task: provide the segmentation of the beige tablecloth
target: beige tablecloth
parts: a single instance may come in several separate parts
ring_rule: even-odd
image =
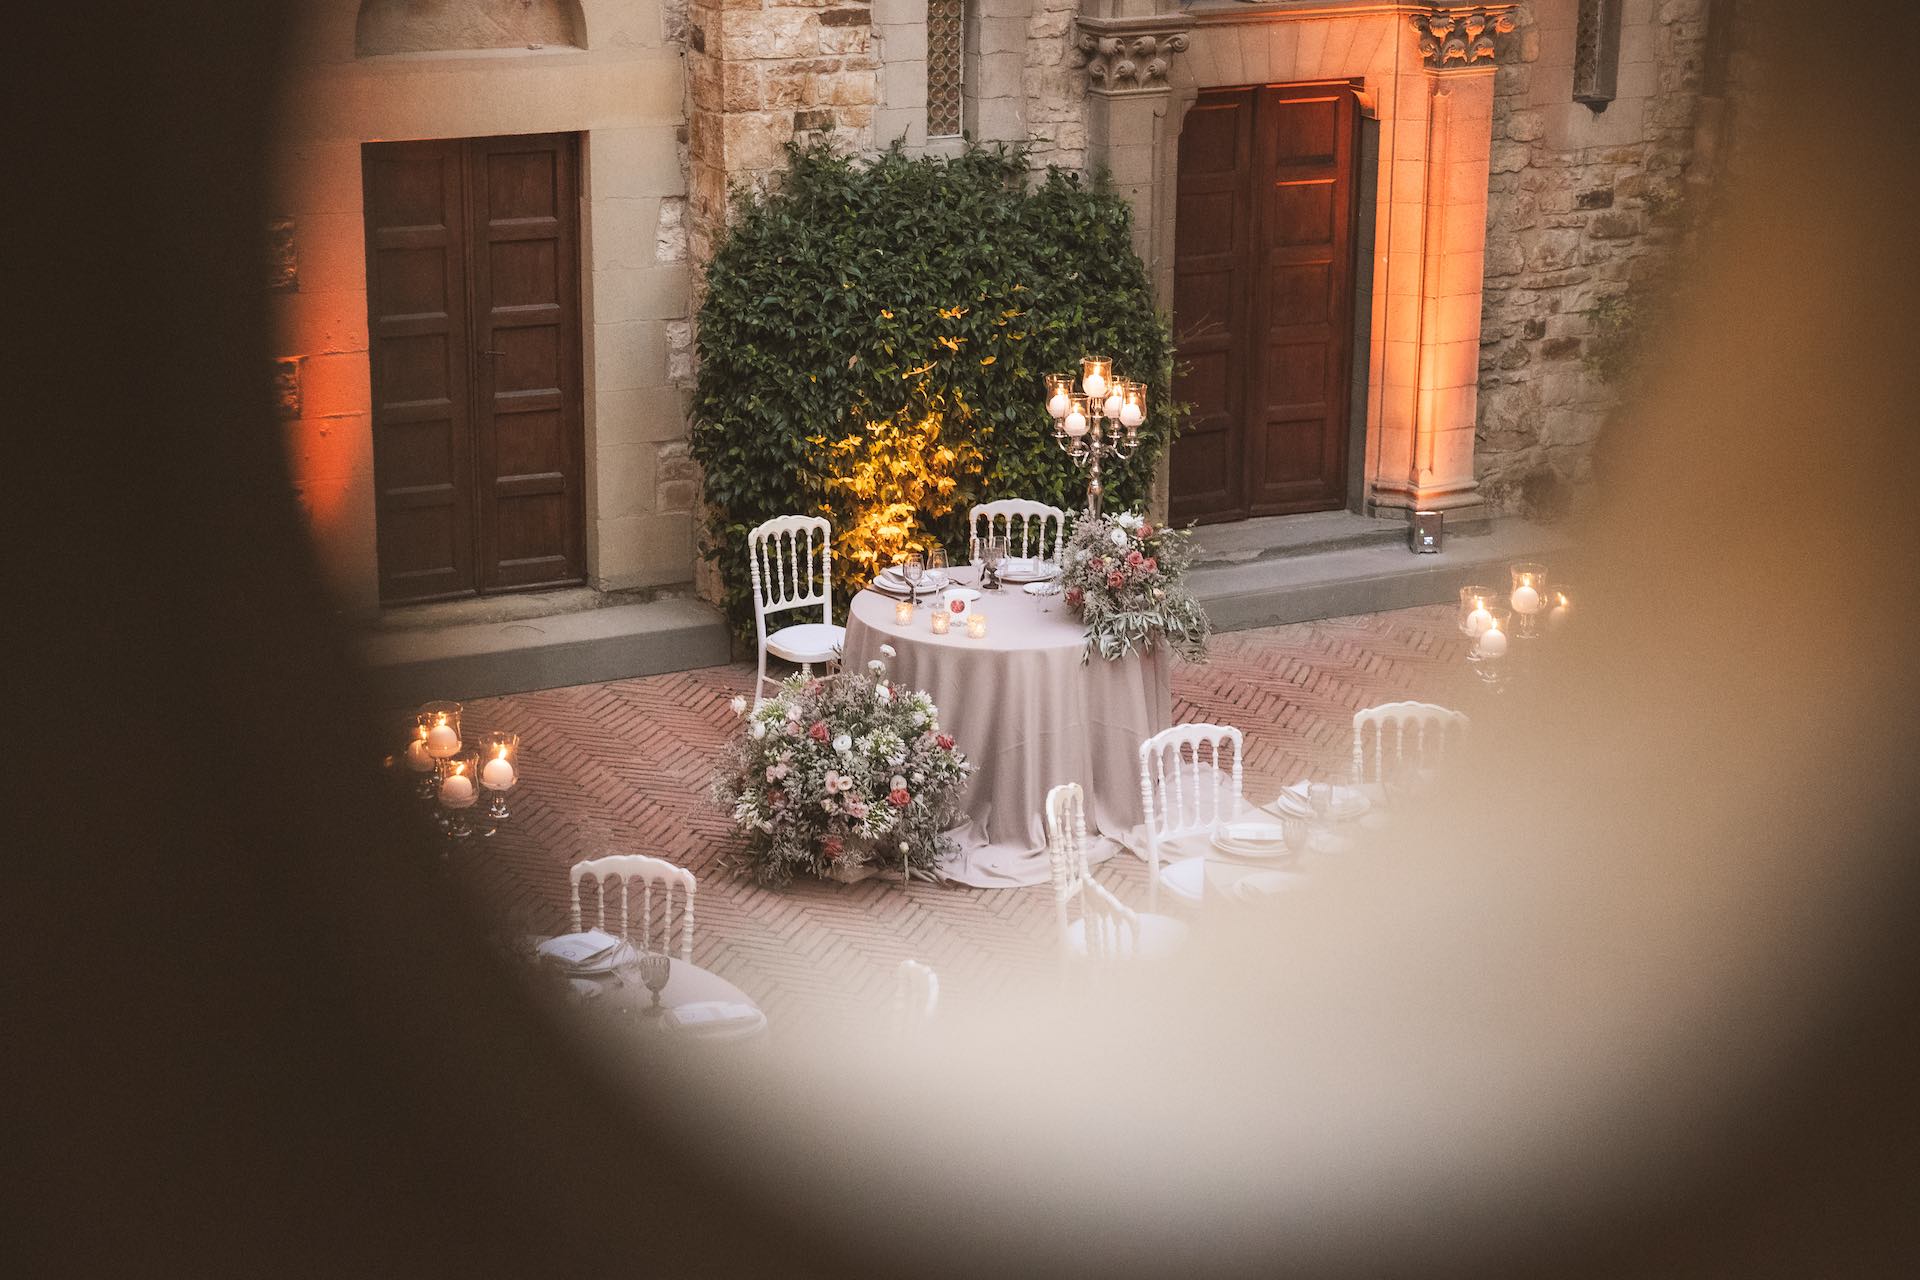
[[[989,620],[985,638],[969,639],[958,616],[948,636],[930,632],[930,605],[922,603],[909,627],[895,623],[896,599],[868,590],[856,596],[850,608],[844,661],[858,665],[879,657],[881,644],[891,644],[899,656],[888,661],[890,676],[909,687],[927,690],[938,708],[942,727],[975,765],[959,805],[967,820],[951,832],[958,847],[940,868],[952,880],[979,887],[1007,887],[1045,883],[1049,877],[1043,810],[1049,788],[1076,780],[1086,793],[1091,858],[1100,861],[1116,850],[1115,840],[1141,822],[1138,752],[1141,741],[1171,724],[1170,660],[1166,652],[1081,664],[1085,629],[1059,596],[1033,597],[1010,585],[971,604]],[[956,576],[970,583],[972,571],[962,568]]]

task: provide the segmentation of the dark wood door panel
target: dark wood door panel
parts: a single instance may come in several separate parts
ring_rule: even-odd
[[[584,581],[584,463],[579,256],[577,139],[572,135],[369,144],[364,151],[381,598],[393,602]]]
[[[1174,448],[1171,461],[1173,519],[1208,521],[1337,508],[1346,504],[1348,380],[1351,371],[1356,111],[1352,89],[1344,84],[1309,84],[1202,92],[1183,125],[1176,211],[1175,326],[1181,370],[1175,394],[1195,408],[1191,423]]]

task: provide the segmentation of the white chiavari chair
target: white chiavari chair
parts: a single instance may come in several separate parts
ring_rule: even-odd
[[[937,1008],[939,996],[939,982],[937,972],[930,966],[914,959],[904,959],[896,966],[893,1000],[893,1023],[895,1034],[902,1039],[910,1038],[922,1031],[931,1023]]]
[[[1045,819],[1062,957],[1099,962],[1165,956],[1178,950],[1186,942],[1187,928],[1183,922],[1151,913],[1136,913],[1092,877],[1087,855],[1083,790],[1076,782],[1053,786],[1046,798]],[[1077,919],[1069,908],[1078,906]]]
[[[758,677],[755,688],[755,707],[765,698],[768,654],[800,665],[803,672],[810,672],[813,663],[830,663],[838,658],[845,644],[845,628],[832,624],[832,537],[830,523],[822,517],[784,516],[765,521],[749,533],[750,570],[758,647]],[[791,624],[768,634],[768,616],[819,605],[820,621]]]
[[[1236,727],[1199,723],[1176,725],[1142,742],[1139,752],[1145,841],[1150,869],[1150,905],[1157,901],[1157,890],[1163,886],[1181,900],[1196,905],[1204,899],[1206,846],[1221,823],[1233,820],[1243,808],[1242,734]],[[1162,846],[1186,836],[1203,851],[1162,868]]]
[[[641,880],[644,886],[638,945],[643,952],[651,950],[654,888],[660,886],[663,897],[661,912],[661,951],[672,950],[674,888],[681,889],[681,940],[679,959],[691,962],[697,881],[691,872],[664,860],[640,854],[608,856],[577,863],[570,870],[572,918],[574,932],[582,931],[581,881],[589,877],[596,882],[598,905],[598,928],[606,929],[608,880],[619,882],[620,936],[633,943],[630,927],[630,881]]]
[[[969,511],[968,526],[976,543],[996,534],[1005,538],[1010,556],[1058,561],[1069,517],[1062,509],[1036,501],[1020,499],[1001,499],[974,506]]]
[[[1466,714],[1427,702],[1401,701],[1368,708],[1354,714],[1352,771],[1354,784],[1383,784],[1398,777],[1429,778],[1438,772],[1445,755],[1464,741],[1470,722]]]

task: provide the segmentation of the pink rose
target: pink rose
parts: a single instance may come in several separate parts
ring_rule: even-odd
[[[822,852],[830,861],[840,857],[844,848],[844,842],[838,836],[827,836],[822,843]]]
[[[1157,572],[1157,557],[1147,557],[1143,563],[1142,568],[1145,573],[1151,574]]]
[[[1145,558],[1140,550],[1135,549],[1128,552],[1126,558],[1126,564],[1133,566],[1140,566]]]
[[[1096,572],[1103,570],[1105,566],[1105,558],[1096,555],[1090,558],[1087,563],[1090,569]]]
[[[1138,537],[1143,541],[1153,536],[1153,528],[1150,523],[1143,522],[1138,533]]]
[[[1080,587],[1072,587],[1066,593],[1066,600],[1069,605],[1077,607],[1084,601],[1084,593]]]
[[[868,811],[868,806],[863,800],[856,796],[849,796],[845,802],[845,808],[848,815],[855,819],[860,819],[865,817]]]
[[[1125,575],[1118,570],[1109,574],[1107,581],[1110,588],[1117,590],[1125,586],[1126,580]]]
[[[817,742],[826,742],[830,735],[826,724],[823,720],[814,722],[808,731],[809,736]]]
[[[936,737],[936,741],[939,747],[944,750],[951,750],[954,746],[954,738],[949,734],[945,733],[941,733]]]
[[[910,803],[911,797],[908,791],[904,789],[895,789],[889,793],[889,801],[897,807],[905,807]]]

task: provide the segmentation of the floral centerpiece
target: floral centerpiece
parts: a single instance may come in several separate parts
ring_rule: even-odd
[[[930,875],[942,852],[960,787],[972,767],[941,727],[933,701],[924,691],[908,690],[888,680],[884,662],[823,677],[794,676],[782,683],[779,693],[749,712],[745,697],[734,698],[734,710],[745,718],[744,732],[735,740],[713,791],[748,837],[745,861],[760,882],[784,885],[796,872],[847,879],[870,867],[893,866]]]
[[[1136,652],[1147,653],[1162,644],[1187,661],[1204,662],[1210,624],[1201,606],[1181,582],[1193,556],[1189,532],[1157,527],[1136,513],[1081,516],[1077,519],[1063,555],[1063,580],[1066,602],[1086,624],[1085,660],[1096,652],[1109,661]]]

